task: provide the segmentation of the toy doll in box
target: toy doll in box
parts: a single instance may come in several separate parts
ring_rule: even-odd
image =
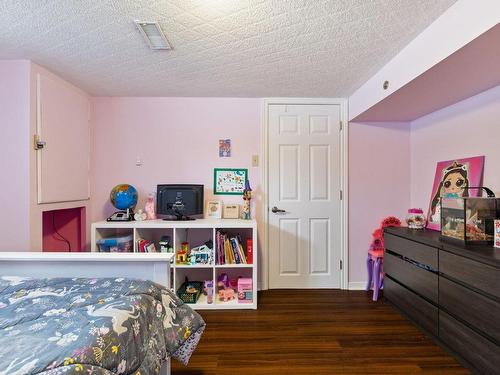
[[[253,282],[251,278],[239,278],[238,281],[237,285],[238,295],[238,303],[252,303],[253,301]]]

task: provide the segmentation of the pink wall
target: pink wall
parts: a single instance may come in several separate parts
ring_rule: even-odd
[[[378,226],[382,218],[389,215],[395,215],[404,219],[410,203],[410,129],[408,123],[350,123],[349,134],[349,281],[352,288],[364,286],[367,275],[365,261],[372,231]]]
[[[30,62],[25,60],[19,61],[0,61],[0,172],[0,184],[1,188],[0,201],[1,212],[0,219],[1,236],[0,251],[27,251],[29,247],[30,230],[29,221],[29,147],[30,143],[29,122],[29,80]]]
[[[499,171],[500,161],[500,85],[489,90],[412,122],[411,127],[411,205],[427,208],[429,202],[436,165],[438,161],[474,156],[486,155],[484,185],[493,189],[498,196],[500,196],[500,175]]]
[[[213,168],[218,167],[248,168],[250,181],[258,199],[261,193],[260,178],[260,168],[252,168],[251,159],[253,154],[260,154],[260,101],[255,99],[206,98],[93,98],[94,132],[94,157],[92,190],[95,201],[92,212],[93,221],[103,219],[116,210],[109,204],[109,193],[112,187],[119,183],[130,183],[138,189],[140,196],[138,207],[143,207],[148,193],[155,191],[157,183],[201,183],[205,185],[205,199],[213,199]],[[232,142],[232,158],[218,158],[218,139],[230,138]],[[242,203],[241,197],[217,196],[220,201]],[[136,166],[136,158],[142,159],[144,165]]]

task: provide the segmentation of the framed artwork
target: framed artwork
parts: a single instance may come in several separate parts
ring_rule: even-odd
[[[220,219],[222,216],[222,205],[221,201],[208,201],[207,204],[207,210],[206,217],[209,218],[215,218]]]
[[[214,194],[229,195],[242,195],[245,187],[245,183],[248,177],[248,169],[236,169],[218,168],[214,168]]]
[[[229,139],[220,139],[219,142],[219,157],[231,157],[231,140]]]
[[[481,192],[475,189],[469,191],[465,188],[481,186],[484,168],[484,156],[459,159],[438,162],[437,164],[427,218],[427,228],[438,231],[441,230],[441,205],[440,198],[445,197],[458,197],[477,196]]]

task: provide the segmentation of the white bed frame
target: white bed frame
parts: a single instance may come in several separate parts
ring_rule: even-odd
[[[54,253],[28,252],[0,252],[0,276],[14,276],[40,278],[51,277],[86,277],[90,278],[97,277],[124,277],[151,280],[170,289],[170,264],[173,254],[159,253]],[[170,360],[161,368],[160,375],[171,375]]]

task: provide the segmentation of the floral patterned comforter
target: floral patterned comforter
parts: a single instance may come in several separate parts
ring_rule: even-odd
[[[120,278],[94,279],[73,278],[33,279],[14,277],[0,277],[0,375],[23,374],[57,375],[62,374],[93,374],[100,375],[123,374],[158,374],[163,362],[171,356],[186,364],[199,341],[205,327],[203,319],[167,289],[153,282]]]

